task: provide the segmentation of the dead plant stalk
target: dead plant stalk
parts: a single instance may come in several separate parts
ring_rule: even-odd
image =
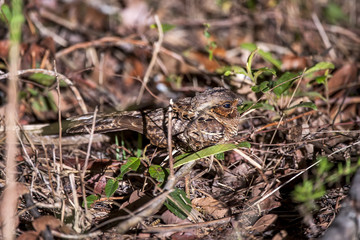
[[[150,75],[157,59],[160,51],[164,36],[162,26],[158,16],[156,14],[154,17],[157,27],[159,35],[159,38],[157,42],[155,43],[154,44],[154,49],[153,53],[152,58],[146,71],[144,77],[143,84],[140,90],[137,100],[137,104],[139,104],[142,98],[144,91],[146,85],[149,80]]]
[[[16,163],[15,159],[18,152],[17,145],[16,129],[17,119],[17,98],[18,94],[17,87],[18,81],[17,72],[19,67],[20,57],[19,59],[20,45],[18,41],[12,41],[9,54],[10,68],[8,95],[8,102],[6,108],[5,125],[6,123],[6,167],[5,171],[6,175],[6,189],[2,197],[1,208],[2,229],[3,239],[14,239],[15,235],[16,223],[17,197],[16,190]]]

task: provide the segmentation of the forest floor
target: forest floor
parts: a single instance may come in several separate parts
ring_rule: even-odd
[[[0,16],[0,113],[2,117],[0,137],[0,220],[4,238],[12,228],[19,239],[55,238],[122,239],[307,239],[322,237],[346,202],[353,177],[360,163],[359,133],[360,113],[360,2],[355,0],[291,1],[254,1],[208,0],[186,1],[169,0],[149,1],[139,0],[117,1],[59,1],[27,0],[20,18],[15,18],[14,4],[2,4]],[[180,150],[171,153],[168,148],[155,147],[144,135],[130,131],[105,133],[73,134],[66,133],[68,118],[80,115],[162,108],[167,109],[171,98],[175,101],[215,87],[226,87],[242,98],[242,104],[237,108],[241,117],[237,135],[226,142],[196,152]],[[14,204],[16,213],[12,224],[8,224],[9,195],[12,177],[16,182]],[[23,19],[18,56],[12,54],[16,41],[12,37],[17,19]],[[15,162],[16,175],[8,171]],[[10,84],[17,76],[16,89]],[[11,113],[16,108],[16,116]]]

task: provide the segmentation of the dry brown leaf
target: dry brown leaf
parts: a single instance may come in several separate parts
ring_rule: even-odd
[[[86,11],[82,11],[86,14],[81,14],[77,16],[83,16],[83,20],[79,19],[82,25],[88,27],[92,29],[99,30],[103,29],[106,25],[108,20],[106,15],[102,13],[98,10],[94,8],[87,6],[86,9]],[[77,8],[77,11],[81,11],[83,10],[83,6],[81,10]]]
[[[281,206],[281,204],[278,200],[280,195],[279,191],[278,191],[273,194],[265,199],[260,203],[260,206],[262,210],[267,210],[269,211],[280,206]],[[267,193],[272,191],[271,187],[270,189],[268,184],[264,182],[260,182],[260,183],[254,186],[252,193],[253,198],[248,201],[253,202],[257,202],[255,201],[259,200],[259,196],[261,196],[265,195],[264,192],[266,192]]]
[[[259,218],[259,214],[260,214],[258,210],[254,208],[252,209],[248,208],[250,209],[245,210],[242,214],[238,216],[238,223],[243,227],[251,227],[255,221],[255,220]]]
[[[313,51],[319,52],[319,53],[324,51],[323,47],[323,43],[321,39],[321,38],[317,32],[311,31],[305,31],[303,34],[303,39],[305,42],[310,48]]]
[[[199,63],[199,68],[205,69],[210,72],[213,72],[220,67],[220,63],[219,65],[218,61],[212,60],[210,60],[208,55],[205,55],[201,53],[197,52],[189,52],[188,56],[187,57],[191,60],[193,60]]]
[[[246,177],[250,175],[245,176],[230,172],[225,170],[225,171],[221,179],[221,184],[227,185],[228,187],[236,189],[245,187],[248,184],[247,181]],[[218,184],[216,184],[212,186],[212,193],[215,195],[221,194],[222,191],[221,188],[219,188]]]
[[[284,55],[282,59],[282,65],[281,67],[283,71],[296,70],[301,70],[307,67],[307,61],[305,57],[301,57],[292,55]]]
[[[54,41],[53,38],[49,37],[43,37],[45,38],[41,40],[40,45],[42,47],[47,50],[49,50],[52,55],[54,56],[56,52],[56,46]]]
[[[61,111],[65,113],[66,111],[67,113],[70,109],[74,108],[74,105],[70,104],[69,102],[65,100],[63,95],[61,93],[60,95],[60,99]],[[54,100],[55,98],[54,104],[55,104],[57,108],[59,104],[58,99],[58,92],[55,90],[51,90],[50,93],[53,98]]]
[[[197,235],[195,234],[195,230],[193,229],[189,229],[188,231],[184,232],[179,232],[172,235],[171,234],[171,239],[174,240],[192,240],[199,239]]]
[[[166,69],[167,74],[177,74],[181,73],[185,74],[190,73],[198,73],[199,71],[197,68],[192,66],[188,64],[184,61],[179,61],[179,60],[174,58],[174,57],[164,53],[160,52],[159,57],[159,58],[164,66],[164,69]]]
[[[94,189],[94,193],[97,194],[101,194],[105,188],[106,184],[106,176],[102,175],[104,176],[101,176],[99,180],[95,183]]]
[[[216,47],[213,51],[214,56],[221,58],[224,58],[222,59],[226,58],[226,49],[220,47]]]
[[[331,109],[330,113],[331,119],[334,119],[336,116],[335,123],[345,122],[358,116],[357,113],[357,108],[358,104],[352,104],[347,106],[342,106],[342,107],[339,113],[339,106],[335,106]],[[351,125],[347,126],[350,127],[351,127]]]
[[[357,70],[356,65],[352,63],[348,63],[343,66],[333,74],[333,77],[329,80],[328,84],[329,92],[333,99],[343,99],[347,89],[343,88],[349,88],[349,85],[358,83],[357,74]],[[358,104],[355,98],[353,99],[347,96],[344,100],[343,105],[340,105],[340,102],[331,108],[330,113],[331,118],[333,119],[336,117],[335,123],[338,123],[342,121],[346,121],[353,118],[357,116],[357,108]],[[338,108],[341,106],[341,109]]]
[[[39,236],[39,233],[34,231],[27,231],[23,233],[16,239],[19,240],[37,240]]]
[[[217,219],[225,217],[228,213],[228,209],[224,204],[217,200],[213,198],[207,197],[203,198],[196,198],[192,200],[192,204],[196,206],[200,207],[208,214]]]
[[[8,56],[9,49],[10,43],[9,45],[9,40],[1,40],[0,43],[0,58],[6,59]]]
[[[274,214],[263,215],[259,220],[255,221],[257,222],[253,225],[253,229],[257,231],[258,232],[264,232],[269,226],[275,222],[278,216]]]
[[[24,54],[22,58],[23,67],[36,68],[38,63],[39,65],[40,63],[46,51],[47,50],[43,47],[35,43],[33,43],[28,46],[27,47]]]
[[[130,57],[129,58],[128,56],[127,61],[125,64],[126,67],[125,68],[126,70],[124,74],[124,79],[123,81],[125,89],[129,88],[134,85],[135,81],[136,83],[139,81],[133,79],[138,77],[142,78],[143,76],[145,71],[143,63],[136,58]]]
[[[136,28],[139,30],[141,30],[147,26],[148,26],[154,22],[153,18],[151,17],[151,13],[147,2],[142,0],[129,0],[131,1],[127,1],[127,5],[125,9],[121,12],[122,19],[122,23],[123,27],[130,28],[128,29]]]
[[[172,231],[170,230],[166,232],[156,234],[156,236],[162,239],[167,238],[165,239],[176,239],[179,235],[185,237],[182,239],[186,239],[185,235],[186,236],[191,236],[196,234],[196,229],[185,229],[182,231],[184,229],[179,228],[178,230],[174,230]],[[161,219],[167,224],[178,224],[176,225],[185,224],[191,224],[191,222],[187,219],[185,219],[183,220],[178,217],[172,213],[168,210],[167,210],[161,215]],[[178,233],[173,233],[176,232]]]
[[[266,210],[269,211],[273,209],[277,208],[281,206],[281,202],[277,200],[279,198],[275,195],[279,195],[279,194],[278,190],[277,192],[264,200],[260,203],[260,206],[262,210]]]
[[[239,164],[236,168],[229,170],[235,175],[240,176],[244,176],[244,177],[248,176],[254,171],[253,167],[246,163],[241,163],[243,164]]]
[[[41,232],[45,230],[48,225],[50,229],[55,229],[61,226],[61,221],[52,216],[46,215],[47,216],[42,216],[36,219],[32,222],[32,224],[34,228],[37,232]]]
[[[144,197],[146,197],[144,192],[142,192],[138,190],[137,190],[133,192],[132,192],[130,196],[129,200],[123,203],[120,208],[121,209],[128,206],[128,205],[132,204],[138,200]],[[143,203],[139,203],[140,205]]]
[[[278,240],[287,239],[288,235],[288,233],[284,230],[282,230],[274,236],[272,240]]]
[[[354,63],[348,63],[343,66],[333,74],[333,77],[329,79],[328,84],[329,93],[330,95],[341,89],[342,89],[348,85],[348,84],[357,82],[357,69]]]
[[[178,217],[174,214],[168,210],[167,210],[161,215],[161,219],[167,224],[182,224],[191,223],[188,219],[184,219],[184,220]]]

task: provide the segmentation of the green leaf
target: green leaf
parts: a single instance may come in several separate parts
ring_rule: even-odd
[[[316,83],[321,84],[325,84],[326,82],[327,77],[325,76],[320,76],[315,78]]]
[[[243,74],[247,76],[247,73],[244,68],[243,68],[239,66],[225,66],[217,69],[216,72],[219,74],[223,74],[225,76],[232,76],[238,74]]]
[[[28,91],[21,91],[20,89],[19,94],[19,99],[22,99],[27,97],[28,95]]]
[[[176,26],[175,25],[164,23],[166,24],[162,24],[163,32],[165,33],[175,28]]]
[[[266,52],[262,50],[258,50],[260,51],[258,52],[261,57],[268,62],[269,62],[274,65],[277,69],[281,69],[281,63],[282,65],[281,61],[278,60],[274,58],[270,52]]]
[[[261,82],[259,86],[260,87],[260,91],[265,92],[269,91],[270,89],[269,85],[269,81],[263,81],[265,82]]]
[[[119,186],[119,181],[114,179],[109,179],[107,182],[107,183],[105,187],[105,193],[107,198],[110,198],[115,192],[118,188]]]
[[[32,109],[39,112],[44,112],[49,110],[48,107],[45,97],[40,95],[36,97],[30,99]]]
[[[138,133],[137,149],[137,153],[136,155],[139,159],[141,156],[143,148],[142,145],[143,145],[142,141],[143,137],[142,134]]]
[[[252,43],[243,43],[239,46],[242,48],[252,52],[253,51],[257,48],[256,44]]]
[[[252,64],[253,58],[257,52],[258,50],[256,47],[251,53],[248,58],[247,61],[246,66],[247,76],[251,78],[251,79],[256,85],[255,79],[252,73]]]
[[[192,208],[190,199],[187,198],[186,194],[183,190],[176,188],[175,187],[174,191],[169,194],[174,201],[170,200],[170,198],[167,199],[164,203],[165,206],[174,214],[178,217],[182,219],[186,219],[190,212],[191,212]]]
[[[295,187],[294,194],[294,199],[299,202],[307,202],[312,201],[321,197],[326,193],[324,185],[320,186],[319,187],[315,189],[314,186],[314,182],[311,180],[305,180],[302,185],[298,185]]]
[[[274,85],[275,87],[273,90],[273,91],[278,97],[290,88],[292,84],[297,78],[300,75],[294,73],[286,72],[277,80],[276,80]]]
[[[241,113],[245,112],[251,109],[262,109],[267,110],[274,111],[274,107],[268,103],[262,102],[255,103],[251,101],[245,101],[238,109],[238,111]]]
[[[234,72],[233,72],[229,70],[227,71],[222,75],[227,76],[234,75]]]
[[[320,161],[318,165],[317,172],[318,175],[320,176],[325,173],[329,171],[333,166],[335,164],[333,164],[330,162],[329,162],[327,157],[323,156],[319,156],[315,159],[318,161]]]
[[[261,109],[273,111],[275,110],[274,106],[264,102],[259,102],[261,103],[258,103],[255,105],[256,109]]]
[[[332,24],[337,24],[341,21],[349,19],[348,18],[348,17],[342,10],[341,6],[338,5],[338,4],[331,2],[327,4],[327,5],[325,8],[325,16],[328,21]]]
[[[329,69],[333,69],[335,68],[334,64],[333,64],[329,62],[320,62],[318,63],[314,66],[307,70],[306,70],[304,74],[306,75],[311,74],[318,71],[323,70]]]
[[[209,30],[204,30],[204,35],[206,38],[210,38],[211,36],[209,32],[207,31]]]
[[[47,99],[51,110],[53,111],[57,111],[58,109],[56,104],[52,93],[50,92],[48,92],[47,95]]]
[[[219,160],[224,160],[225,158],[225,154],[223,153],[217,153],[219,154],[215,154],[215,158]]]
[[[252,10],[252,11],[256,9],[257,6],[259,6],[259,2],[256,0],[247,0],[245,1],[246,7],[246,8]]]
[[[242,147],[246,147],[250,146],[249,143],[241,143],[239,144],[221,144],[213,146],[206,148],[194,153],[188,153],[180,155],[175,158],[176,163],[175,161],[174,168],[175,168],[179,167],[187,163],[206,157],[224,152],[235,149],[236,148]]]
[[[255,82],[257,82],[257,78],[262,74],[266,73],[270,73],[272,75],[276,76],[276,71],[274,69],[270,69],[266,67],[262,68],[261,68],[255,71],[254,74]]]
[[[157,180],[159,182],[164,182],[165,178],[167,174],[164,168],[163,168],[159,165],[151,165],[149,169],[149,172],[150,176]]]
[[[38,96],[39,95],[39,91],[35,88],[27,88],[27,91],[33,96]]]
[[[165,33],[175,28],[176,26],[171,24],[163,23],[165,24],[161,24],[162,29],[164,33]],[[157,25],[156,24],[152,24],[151,23],[150,28],[153,29],[157,28]]]
[[[311,108],[315,110],[317,110],[317,106],[312,102],[304,102],[300,103],[296,105],[290,107],[285,110],[289,110],[300,107],[306,107]]]
[[[55,83],[56,78],[54,76],[46,75],[48,74],[38,73],[34,73],[29,76],[29,79],[44,86],[50,86]],[[61,79],[60,84],[61,85],[59,86],[64,87],[68,85],[63,81]]]
[[[9,6],[10,5],[4,4],[1,7],[1,11],[0,18],[3,22],[8,23],[11,21],[12,17],[12,13]]]
[[[273,58],[271,53],[263,51],[264,50],[259,49],[258,52],[258,53],[265,61],[269,62],[275,66],[276,68],[281,69],[281,61],[277,60],[278,59]],[[243,43],[242,45],[241,43],[241,48],[243,48],[250,51],[255,51],[256,47],[257,48],[256,44],[252,43]]]
[[[88,195],[90,196],[86,197],[87,207],[90,208],[92,204],[94,204],[99,198],[99,196],[95,195]],[[85,207],[84,203],[86,202],[83,202],[82,207]]]
[[[140,165],[140,159],[135,157],[129,157],[127,163],[121,166],[121,173],[117,178],[118,180],[122,180],[124,175],[129,172],[132,171],[137,171],[137,170]]]
[[[262,82],[258,85],[251,87],[252,91],[256,93],[261,92],[266,92],[270,90],[270,82],[268,81],[264,81]]]
[[[251,148],[251,144],[249,142],[245,141],[243,142],[242,142],[236,145],[239,147],[244,148]]]
[[[261,92],[260,86],[258,85],[251,87],[251,90],[256,93]]]

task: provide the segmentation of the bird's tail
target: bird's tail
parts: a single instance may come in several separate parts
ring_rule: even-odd
[[[130,130],[138,132],[143,134],[143,118],[141,112],[135,111],[129,112],[115,112],[107,114],[97,114],[96,116],[94,130],[95,133],[111,132],[115,131]],[[70,121],[69,126],[66,131],[68,133],[89,133],[91,132],[94,116],[94,114],[86,114],[80,116],[69,118]]]

